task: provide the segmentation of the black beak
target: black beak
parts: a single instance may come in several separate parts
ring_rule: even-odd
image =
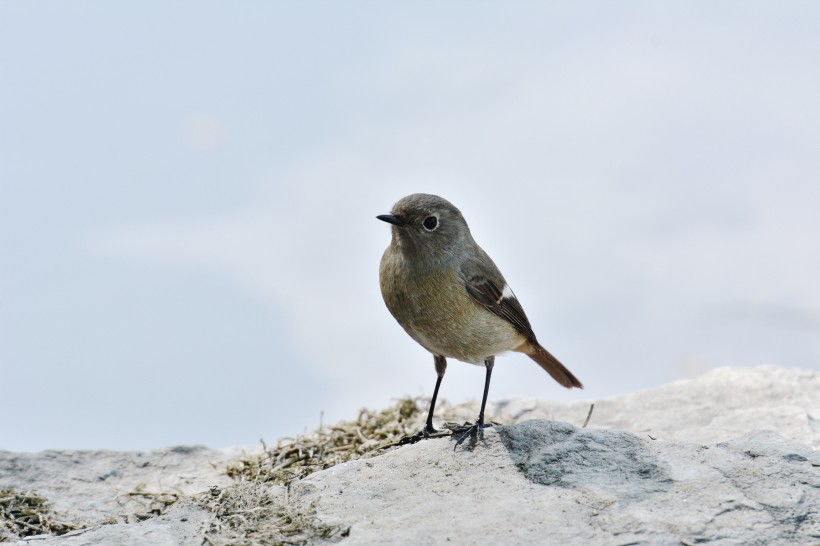
[[[391,224],[398,226],[405,226],[406,222],[399,216],[392,214],[383,214],[385,215],[380,215],[375,218]]]

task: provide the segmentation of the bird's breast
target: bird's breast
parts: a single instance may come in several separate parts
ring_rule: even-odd
[[[380,265],[380,286],[386,306],[399,323],[412,338],[432,353],[480,365],[486,357],[517,348],[523,343],[524,337],[509,323],[488,310],[469,296],[457,267],[426,267],[410,263],[387,250]]]

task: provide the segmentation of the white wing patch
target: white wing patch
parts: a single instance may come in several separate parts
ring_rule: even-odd
[[[499,303],[504,299],[515,299],[515,296],[508,284],[505,284],[500,298],[498,299],[497,303]]]

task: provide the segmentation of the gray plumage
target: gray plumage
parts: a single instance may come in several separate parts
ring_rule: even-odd
[[[438,377],[425,434],[432,431],[432,415],[439,386],[446,367],[446,358],[453,358],[473,364],[483,364],[488,368],[485,395],[479,420],[483,427],[483,409],[495,355],[507,351],[518,351],[526,354],[541,365],[554,379],[567,388],[583,386],[575,376],[539,344],[523,309],[494,262],[473,239],[468,226],[460,211],[448,201],[435,195],[414,194],[403,198],[394,205],[391,214],[377,217],[392,224],[392,239],[382,258],[380,266],[380,284],[383,297],[390,312],[411,337],[434,355]]]

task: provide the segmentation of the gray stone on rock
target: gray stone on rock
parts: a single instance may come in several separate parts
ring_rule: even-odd
[[[501,441],[510,454],[512,460],[528,479],[545,486],[558,486],[568,488],[586,487],[616,494],[622,500],[641,498],[670,489],[672,480],[663,461],[636,435],[628,432],[593,429],[580,429],[567,423],[531,420],[520,424],[500,427],[498,431]]]

